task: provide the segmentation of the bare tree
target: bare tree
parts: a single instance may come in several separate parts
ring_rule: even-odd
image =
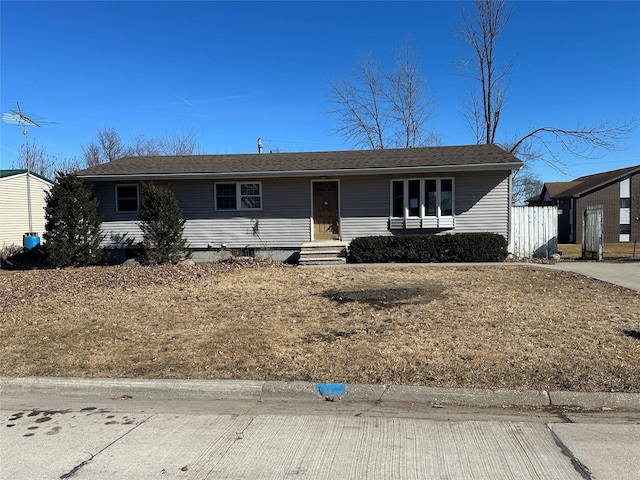
[[[329,81],[329,99],[339,107],[330,113],[337,114],[340,125],[334,132],[342,135],[345,140],[359,146],[374,149],[383,149],[388,146],[409,148],[438,142],[437,136],[426,131],[426,124],[431,114],[430,109],[434,102],[433,98],[428,96],[426,90],[426,81],[419,71],[419,57],[408,42],[396,52],[396,64],[393,70],[385,70],[369,56],[359,58],[353,70],[350,80],[341,79]]]
[[[512,203],[515,205],[523,205],[525,201],[541,193],[544,184],[539,177],[527,167],[528,163],[524,165],[526,166],[515,174],[512,191]]]
[[[56,166],[56,172],[59,172],[63,174],[68,174],[73,173],[82,169],[83,167],[82,160],[75,156],[71,158],[66,158],[59,160]]]
[[[35,140],[29,144],[27,153],[27,146],[23,144],[18,158],[12,162],[12,168],[25,168],[48,179],[54,179],[57,172],[69,173],[82,169],[82,163],[77,157],[61,159],[54,155],[49,154],[44,147],[38,145]]]
[[[512,67],[511,62],[503,66],[498,66],[495,57],[495,49],[509,22],[512,12],[504,0],[474,0],[475,12],[471,15],[466,10],[462,9],[462,24],[457,31],[462,40],[472,48],[474,55],[466,64],[469,75],[480,83],[480,94],[475,88],[471,92],[471,96],[467,109],[467,121],[473,128],[476,138],[476,142],[490,144],[495,143],[495,137],[508,86],[505,79]]]
[[[427,133],[425,123],[432,115],[431,108],[435,102],[434,98],[427,95],[426,90],[426,78],[420,74],[419,68],[420,54],[415,52],[408,41],[402,47],[396,51],[396,70],[389,72],[382,72],[388,86],[385,92],[385,97],[390,106],[389,114],[394,124],[398,126],[396,133],[396,146],[406,148],[428,144],[439,143],[437,137],[431,133]]]
[[[197,137],[192,129],[183,130],[172,134],[165,134],[161,141],[163,147],[161,152],[165,155],[192,155],[198,153],[199,149]]]
[[[12,168],[24,168],[47,178],[53,178],[55,168],[57,161],[56,157],[47,153],[44,147],[39,146],[36,141],[33,141],[28,144],[22,144],[18,158],[12,163]]]
[[[101,157],[100,148],[97,143],[93,142],[81,146],[84,162],[87,167],[92,167],[103,163],[103,159]]]
[[[597,150],[616,150],[619,141],[628,138],[638,125],[635,119],[619,125],[615,125],[608,121],[596,123],[589,126],[578,126],[574,129],[565,129],[554,127],[541,127],[533,130],[512,144],[509,151],[520,156],[525,152],[530,152],[533,144],[542,150],[534,155],[528,154],[532,160],[541,160],[562,173],[566,164],[556,153],[558,148],[562,151],[566,152],[575,157],[586,158],[592,158],[597,155]]]
[[[108,162],[112,161],[126,154],[126,148],[118,132],[112,127],[98,131],[98,139],[100,148],[105,161]]]
[[[156,156],[161,155],[161,147],[157,139],[145,137],[143,133],[139,133],[132,138],[131,143],[127,150],[127,153],[133,156]]]
[[[126,154],[126,150],[121,138],[117,131],[112,127],[105,127],[99,130],[97,141],[93,141],[81,147],[86,165],[90,167],[114,160]]]
[[[512,11],[505,0],[474,0],[475,11],[471,14],[463,10],[461,26],[457,30],[461,39],[470,46],[473,52],[473,57],[465,63],[469,76],[479,83],[480,91],[473,89],[466,105],[465,117],[476,138],[476,143],[496,144],[496,135],[507,90],[506,78],[512,67],[512,61],[502,66],[498,66],[495,53],[496,47],[510,20]],[[578,125],[574,130],[550,126],[537,128],[504,146],[507,150],[522,157],[525,161],[541,160],[564,174],[567,166],[556,153],[558,148],[572,156],[591,158],[599,149],[614,150],[620,140],[627,138],[637,125],[637,120],[633,120],[620,125],[615,125],[609,122],[601,122],[585,127]]]
[[[90,142],[82,147],[84,161],[87,167],[95,166],[125,156],[150,156],[173,155],[191,155],[196,153],[199,147],[195,133],[189,129],[171,135],[166,134],[162,137],[146,137],[142,131],[133,137],[129,145],[125,144],[116,130],[112,127],[105,127],[97,132],[97,140]]]
[[[354,143],[359,146],[367,146],[372,149],[384,149],[385,116],[382,110],[383,96],[383,88],[379,65],[375,65],[371,56],[359,58],[353,72],[353,81],[349,82],[343,79],[330,81],[330,100],[341,106],[332,113],[338,114],[341,125],[335,132],[342,135],[346,140]]]

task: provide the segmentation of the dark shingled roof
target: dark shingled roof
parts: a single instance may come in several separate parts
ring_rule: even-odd
[[[598,187],[605,185],[620,178],[640,170],[640,165],[629,167],[576,178],[575,180],[567,182],[548,182],[543,185],[551,199],[574,197],[578,197],[593,190]]]
[[[209,177],[239,175],[267,176],[272,175],[309,175],[329,173],[337,174],[360,173],[373,173],[377,170],[410,170],[426,167],[431,169],[445,167],[466,167],[464,169],[509,169],[518,168],[523,164],[515,156],[495,145],[470,145],[464,146],[431,147],[399,149],[342,151],[255,154],[235,154],[135,157],[126,157],[85,169],[77,173],[82,178],[98,180],[102,178],[133,177]]]

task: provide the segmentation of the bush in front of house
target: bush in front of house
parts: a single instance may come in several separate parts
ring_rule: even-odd
[[[352,263],[433,263],[456,262],[503,262],[507,255],[507,241],[502,235],[491,233],[459,233],[448,235],[406,235],[359,237],[351,241],[349,248],[348,261]]]
[[[152,264],[176,263],[187,256],[187,241],[183,237],[185,221],[174,193],[167,187],[151,183],[144,183],[143,188],[144,202],[139,206],[138,216],[141,221],[140,228],[143,234],[143,246],[142,255],[145,261]]]
[[[56,174],[55,184],[46,194],[44,243],[42,247],[45,264],[52,267],[85,266],[100,263],[103,257],[103,251],[100,247],[103,237],[100,226],[102,221],[97,212],[98,202],[92,195],[91,189],[73,173],[68,174],[60,172]]]

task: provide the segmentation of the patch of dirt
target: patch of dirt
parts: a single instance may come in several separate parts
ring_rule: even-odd
[[[391,287],[375,289],[364,289],[349,291],[338,291],[330,290],[323,293],[324,296],[338,303],[358,302],[384,309],[393,306],[404,304],[429,302],[438,298],[443,298],[444,287],[440,285],[433,285],[428,287]]]
[[[545,269],[531,265],[498,265],[489,267],[395,266],[350,266],[325,269],[301,269],[249,261],[175,266],[125,266],[13,271],[0,270],[0,376],[52,376],[288,380],[382,384],[426,385],[448,387],[640,392],[640,294],[572,273]]]

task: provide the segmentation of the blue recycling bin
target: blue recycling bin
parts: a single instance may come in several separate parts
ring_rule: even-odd
[[[39,246],[41,240],[39,236],[34,234],[26,234],[24,235],[23,236],[23,247],[28,251],[30,251]]]

